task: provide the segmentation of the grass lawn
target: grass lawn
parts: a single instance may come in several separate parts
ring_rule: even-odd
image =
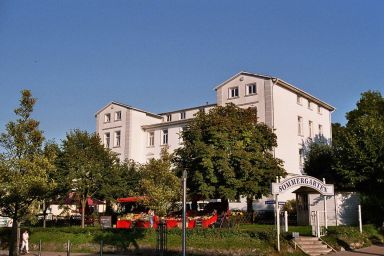
[[[156,248],[157,234],[155,230],[145,229],[128,230],[116,229],[112,229],[88,228],[82,229],[78,227],[66,227],[62,228],[30,228],[30,240],[31,248],[36,250],[40,240],[42,241],[42,250],[47,251],[66,251],[66,242],[70,239],[73,252],[99,252],[99,242],[103,240],[105,251],[124,251],[134,249],[136,244],[140,248],[138,251],[146,249],[152,251]],[[241,225],[235,228],[209,229],[197,229],[187,230],[187,244],[189,255],[278,255],[275,249],[276,239],[276,233],[273,225],[258,225],[254,224],[252,225]],[[176,256],[181,249],[181,245],[182,229],[172,229],[168,231],[168,249],[175,252]],[[281,243],[283,254],[290,255],[295,254],[302,255],[298,252],[294,253],[287,241],[282,238]],[[0,229],[0,235],[3,241],[7,240],[6,233],[10,231]],[[142,255],[148,255],[143,252]]]

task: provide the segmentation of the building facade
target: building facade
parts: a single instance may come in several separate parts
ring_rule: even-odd
[[[111,102],[96,113],[96,131],[106,147],[110,148],[119,155],[120,160],[129,159],[143,163],[152,158],[159,158],[162,147],[167,146],[171,153],[182,144],[180,133],[199,110],[208,111],[216,106],[224,106],[228,103],[233,103],[242,108],[254,107],[260,122],[264,122],[273,129],[277,137],[277,146],[274,150],[274,155],[284,161],[284,167],[289,175],[302,174],[304,159],[304,144],[308,139],[320,135],[327,139],[331,139],[331,115],[334,110],[332,106],[288,83],[279,78],[244,72],[239,73],[215,87],[217,103],[156,114],[127,105],[116,102]]]

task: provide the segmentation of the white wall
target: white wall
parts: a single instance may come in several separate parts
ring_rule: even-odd
[[[299,150],[307,140],[309,136],[309,121],[313,121],[313,131],[314,135],[318,134],[318,126],[320,123],[323,127],[323,136],[329,139],[331,136],[331,123],[329,111],[323,108],[321,114],[318,113],[316,104],[312,103],[312,110],[307,108],[307,99],[304,98],[301,105],[297,103],[297,94],[286,89],[278,85],[274,85],[273,90],[274,127],[278,146],[275,150],[275,156],[283,160],[284,162],[284,167],[289,174],[300,174],[300,167],[299,163],[300,159]],[[298,116],[302,117],[303,123],[303,135],[298,135]]]
[[[358,225],[358,212],[359,198],[357,193],[351,192],[346,192],[342,193],[336,193],[335,196],[327,196],[327,206],[328,226],[345,225]],[[309,194],[309,215],[311,212],[318,211],[320,212],[320,216],[319,220],[321,225],[325,225],[324,216],[324,197],[318,194]],[[310,225],[312,221],[310,217]]]

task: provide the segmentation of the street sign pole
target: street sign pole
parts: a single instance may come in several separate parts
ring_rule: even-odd
[[[185,170],[184,169],[182,177],[183,193],[183,201],[182,220],[182,255],[185,256],[186,256],[186,189],[187,171]]]

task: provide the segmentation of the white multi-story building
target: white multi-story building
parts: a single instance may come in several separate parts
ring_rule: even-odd
[[[304,144],[308,138],[314,138],[319,135],[331,140],[331,117],[334,107],[279,78],[244,72],[240,72],[215,87],[217,103],[213,104],[194,107],[156,114],[127,105],[115,102],[111,102],[96,113],[96,131],[103,141],[104,145],[118,154],[121,160],[128,159],[143,163],[152,158],[159,158],[162,147],[167,146],[170,152],[181,146],[181,140],[180,133],[197,112],[202,109],[207,112],[216,106],[224,106],[229,102],[243,108],[251,107],[256,109],[259,121],[263,122],[273,129],[277,137],[277,146],[274,150],[274,155],[284,161],[284,168],[290,176],[303,174],[304,152]],[[353,211],[347,213],[346,209],[351,208],[352,203],[345,207],[345,202],[356,201],[356,195],[348,194],[338,194],[327,201],[328,207],[328,216],[333,216],[329,223],[338,223],[342,224],[353,223],[356,219]],[[323,198],[315,193],[306,191],[296,192],[298,201],[302,209],[298,212],[304,213],[298,220],[303,226],[312,223],[310,212],[323,209]],[[267,206],[264,201],[272,197],[254,201],[254,209],[273,209],[273,206]],[[230,207],[242,209],[246,208],[245,200],[238,202],[231,202]],[[279,201],[285,201],[296,196],[292,193],[287,193],[279,197]]]
[[[265,123],[272,128],[277,136],[277,146],[274,150],[275,157],[283,160],[285,169],[290,175],[301,174],[304,158],[303,143],[309,138],[314,138],[317,134],[329,139],[331,138],[331,113],[335,110],[332,106],[294,86],[278,78],[245,72],[240,72],[215,87],[217,103],[172,111],[164,113],[156,114],[127,105],[115,102],[111,102],[96,113],[96,131],[102,139],[105,146],[111,149],[118,154],[121,160],[128,159],[143,163],[152,158],[158,158],[162,147],[168,146],[170,153],[181,145],[180,132],[201,108],[207,111],[217,105],[223,106],[228,103],[233,103],[238,106],[244,108],[252,107],[256,109],[260,121]]]

